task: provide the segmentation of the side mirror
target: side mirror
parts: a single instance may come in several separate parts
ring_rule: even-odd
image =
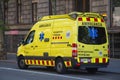
[[[23,44],[24,46],[25,41],[23,40],[21,40],[19,44],[17,44],[18,47]]]

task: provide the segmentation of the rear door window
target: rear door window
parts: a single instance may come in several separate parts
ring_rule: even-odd
[[[104,27],[100,27],[88,26],[79,26],[78,31],[78,41],[86,44],[101,44],[106,43],[107,39],[106,41],[106,35],[105,28]]]

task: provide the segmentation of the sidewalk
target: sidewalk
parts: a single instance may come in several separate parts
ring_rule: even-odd
[[[7,60],[16,60],[16,53],[8,53],[7,56]]]
[[[6,59],[1,60],[3,59],[0,60],[1,61],[2,61],[10,63],[17,63],[16,56],[16,54],[14,53],[7,53]]]
[[[111,72],[116,73],[120,73],[120,59],[116,59],[112,58],[111,57],[110,62],[107,68],[100,68],[99,71]]]
[[[104,72],[109,72],[116,73],[120,73],[120,59],[116,59],[112,58],[111,57],[110,62],[107,68],[100,68],[99,71]],[[15,63],[17,62],[16,59],[16,54],[14,53],[10,53],[8,54],[7,55],[7,60],[5,60],[3,61]],[[1,60],[0,59],[0,61],[1,61]]]

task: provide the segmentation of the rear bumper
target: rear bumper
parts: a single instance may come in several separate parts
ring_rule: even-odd
[[[107,67],[109,64],[109,59],[107,63],[81,63],[77,62],[77,60],[76,59],[72,59],[71,61],[73,69],[74,68],[100,68]]]

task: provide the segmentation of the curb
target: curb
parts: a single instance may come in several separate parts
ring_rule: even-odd
[[[109,59],[116,60],[120,60],[120,58],[111,58]]]
[[[120,74],[120,72],[110,71],[104,71],[100,70],[97,72],[108,73],[119,74]]]
[[[0,60],[0,62],[11,63],[15,63],[16,65],[17,61],[13,60]]]

